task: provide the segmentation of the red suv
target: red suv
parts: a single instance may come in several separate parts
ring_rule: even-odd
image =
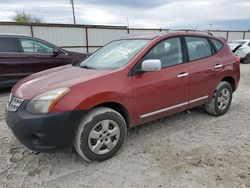
[[[125,139],[128,128],[168,115],[189,109],[203,104],[208,113],[217,116],[221,116],[227,112],[231,104],[232,96],[238,85],[240,77],[239,60],[232,52],[224,40],[209,35],[190,33],[170,33],[158,36],[145,36],[116,40],[111,42],[97,51],[81,63],[73,65],[68,65],[52,69],[29,76],[15,85],[7,105],[6,118],[7,123],[19,141],[32,150],[37,151],[52,151],[72,148],[73,145],[80,156],[89,161],[102,161],[111,157],[119,150]]]

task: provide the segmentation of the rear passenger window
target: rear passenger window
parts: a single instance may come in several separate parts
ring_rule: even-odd
[[[0,52],[19,52],[19,51],[16,39],[15,38],[7,37],[0,37]]]
[[[146,56],[144,57],[142,61],[149,59],[157,59],[161,60],[162,65],[162,69],[163,68],[179,64],[183,63],[183,60],[182,51],[180,38],[171,38],[169,39],[163,40],[150,50]]]
[[[215,39],[211,39],[212,42],[217,51],[219,51],[223,46],[223,45],[219,40]]]
[[[198,37],[185,37],[185,38],[187,45],[189,57],[189,60],[192,61],[208,57],[212,55],[212,52],[211,47],[207,39],[206,38]]]

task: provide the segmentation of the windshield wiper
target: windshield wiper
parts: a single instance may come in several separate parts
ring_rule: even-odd
[[[81,62],[76,61],[78,62],[73,62],[72,65],[73,66],[79,67]]]
[[[87,69],[92,69],[97,70],[95,68],[85,65],[79,67]]]

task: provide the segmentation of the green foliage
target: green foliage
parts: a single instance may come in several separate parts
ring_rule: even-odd
[[[14,21],[18,23],[42,23],[43,21],[42,17],[38,17],[32,16],[28,14],[27,14],[23,11],[21,12],[16,12],[16,14],[13,18]]]

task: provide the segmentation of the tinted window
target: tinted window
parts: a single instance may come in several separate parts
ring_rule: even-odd
[[[174,65],[183,63],[183,60],[182,51],[180,38],[172,38],[170,39],[169,39],[162,41],[159,43],[149,51],[142,61],[149,59],[160,59],[162,64],[162,68]]]
[[[215,39],[211,39],[212,42],[217,51],[219,51],[223,46],[223,45],[220,41]]]
[[[21,38],[20,41],[21,46],[23,50],[23,52],[30,53],[39,53],[52,54],[53,52],[53,47],[52,47],[47,44],[37,40]]]
[[[250,46],[250,43],[248,43],[248,46]]]
[[[20,51],[18,50],[18,46],[15,38],[5,37],[0,37],[0,52],[16,52]]]
[[[189,60],[191,61],[203,58],[208,57],[212,55],[211,47],[207,39],[206,38],[198,37],[185,37],[187,44],[188,52],[189,56]]]

